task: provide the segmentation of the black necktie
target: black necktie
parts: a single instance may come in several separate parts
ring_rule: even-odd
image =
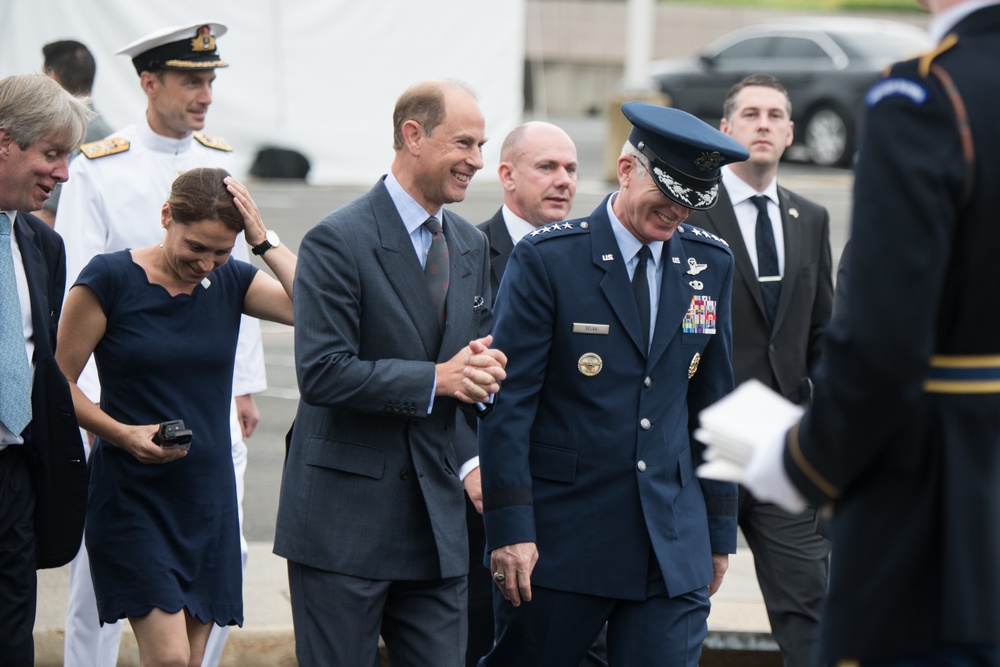
[[[632,288],[638,310],[643,341],[647,349],[649,344],[649,332],[651,315],[650,306],[650,293],[647,275],[647,267],[648,261],[651,257],[651,250],[647,245],[643,245],[637,253],[639,259],[634,271],[632,279]]]
[[[768,198],[761,195],[750,197],[752,201],[758,210],[755,233],[758,263],[758,279],[762,295],[769,320],[772,326],[775,320],[781,288],[781,282],[776,245],[770,218],[768,214]]]
[[[432,240],[425,260],[424,273],[431,298],[437,313],[442,329],[445,321],[445,304],[449,279],[449,269],[448,250],[441,223],[437,218],[432,216],[423,224],[431,234]]]

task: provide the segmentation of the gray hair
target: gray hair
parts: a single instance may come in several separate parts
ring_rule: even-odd
[[[645,157],[640,152],[628,139],[624,144],[621,153],[621,157],[634,157],[637,164],[637,175],[640,177],[648,173],[648,165]]]
[[[6,130],[22,150],[48,137],[64,143],[59,147],[69,152],[75,151],[84,140],[88,123],[94,114],[85,102],[69,94],[56,82],[44,74],[37,73],[8,76],[0,81],[0,127]]]

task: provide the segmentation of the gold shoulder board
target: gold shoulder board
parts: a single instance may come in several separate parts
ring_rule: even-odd
[[[958,37],[955,33],[950,33],[932,50],[922,55],[920,59],[919,70],[922,77],[928,77],[931,65],[938,56],[954,47],[958,42]]]
[[[81,152],[89,159],[93,159],[124,152],[129,150],[130,146],[130,142],[124,139],[115,137],[105,139],[83,144],[80,148]]]
[[[203,132],[195,132],[194,137],[198,142],[207,147],[228,152],[232,152],[233,148],[221,137],[205,135]]]

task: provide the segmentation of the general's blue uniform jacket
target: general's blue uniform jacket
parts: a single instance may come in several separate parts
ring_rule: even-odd
[[[701,453],[690,436],[698,411],[732,391],[730,299],[734,260],[723,242],[698,229],[683,225],[663,247],[663,274],[654,336],[647,356],[626,265],[613,234],[605,201],[587,218],[546,226],[525,237],[514,249],[497,297],[493,345],[508,354],[507,376],[492,412],[479,427],[488,551],[517,542],[537,542],[539,557],[531,583],[554,589],[623,599],[644,600],[652,549],[663,573],[668,594],[674,596],[706,586],[713,578],[711,554],[735,552],[737,487],[733,484],[701,480],[694,475]],[[695,274],[689,266],[689,258],[706,266]]]

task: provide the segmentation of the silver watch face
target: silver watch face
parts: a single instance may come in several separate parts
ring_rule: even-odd
[[[280,245],[279,235],[273,230],[268,229],[266,233],[265,239],[272,247],[276,247]]]

